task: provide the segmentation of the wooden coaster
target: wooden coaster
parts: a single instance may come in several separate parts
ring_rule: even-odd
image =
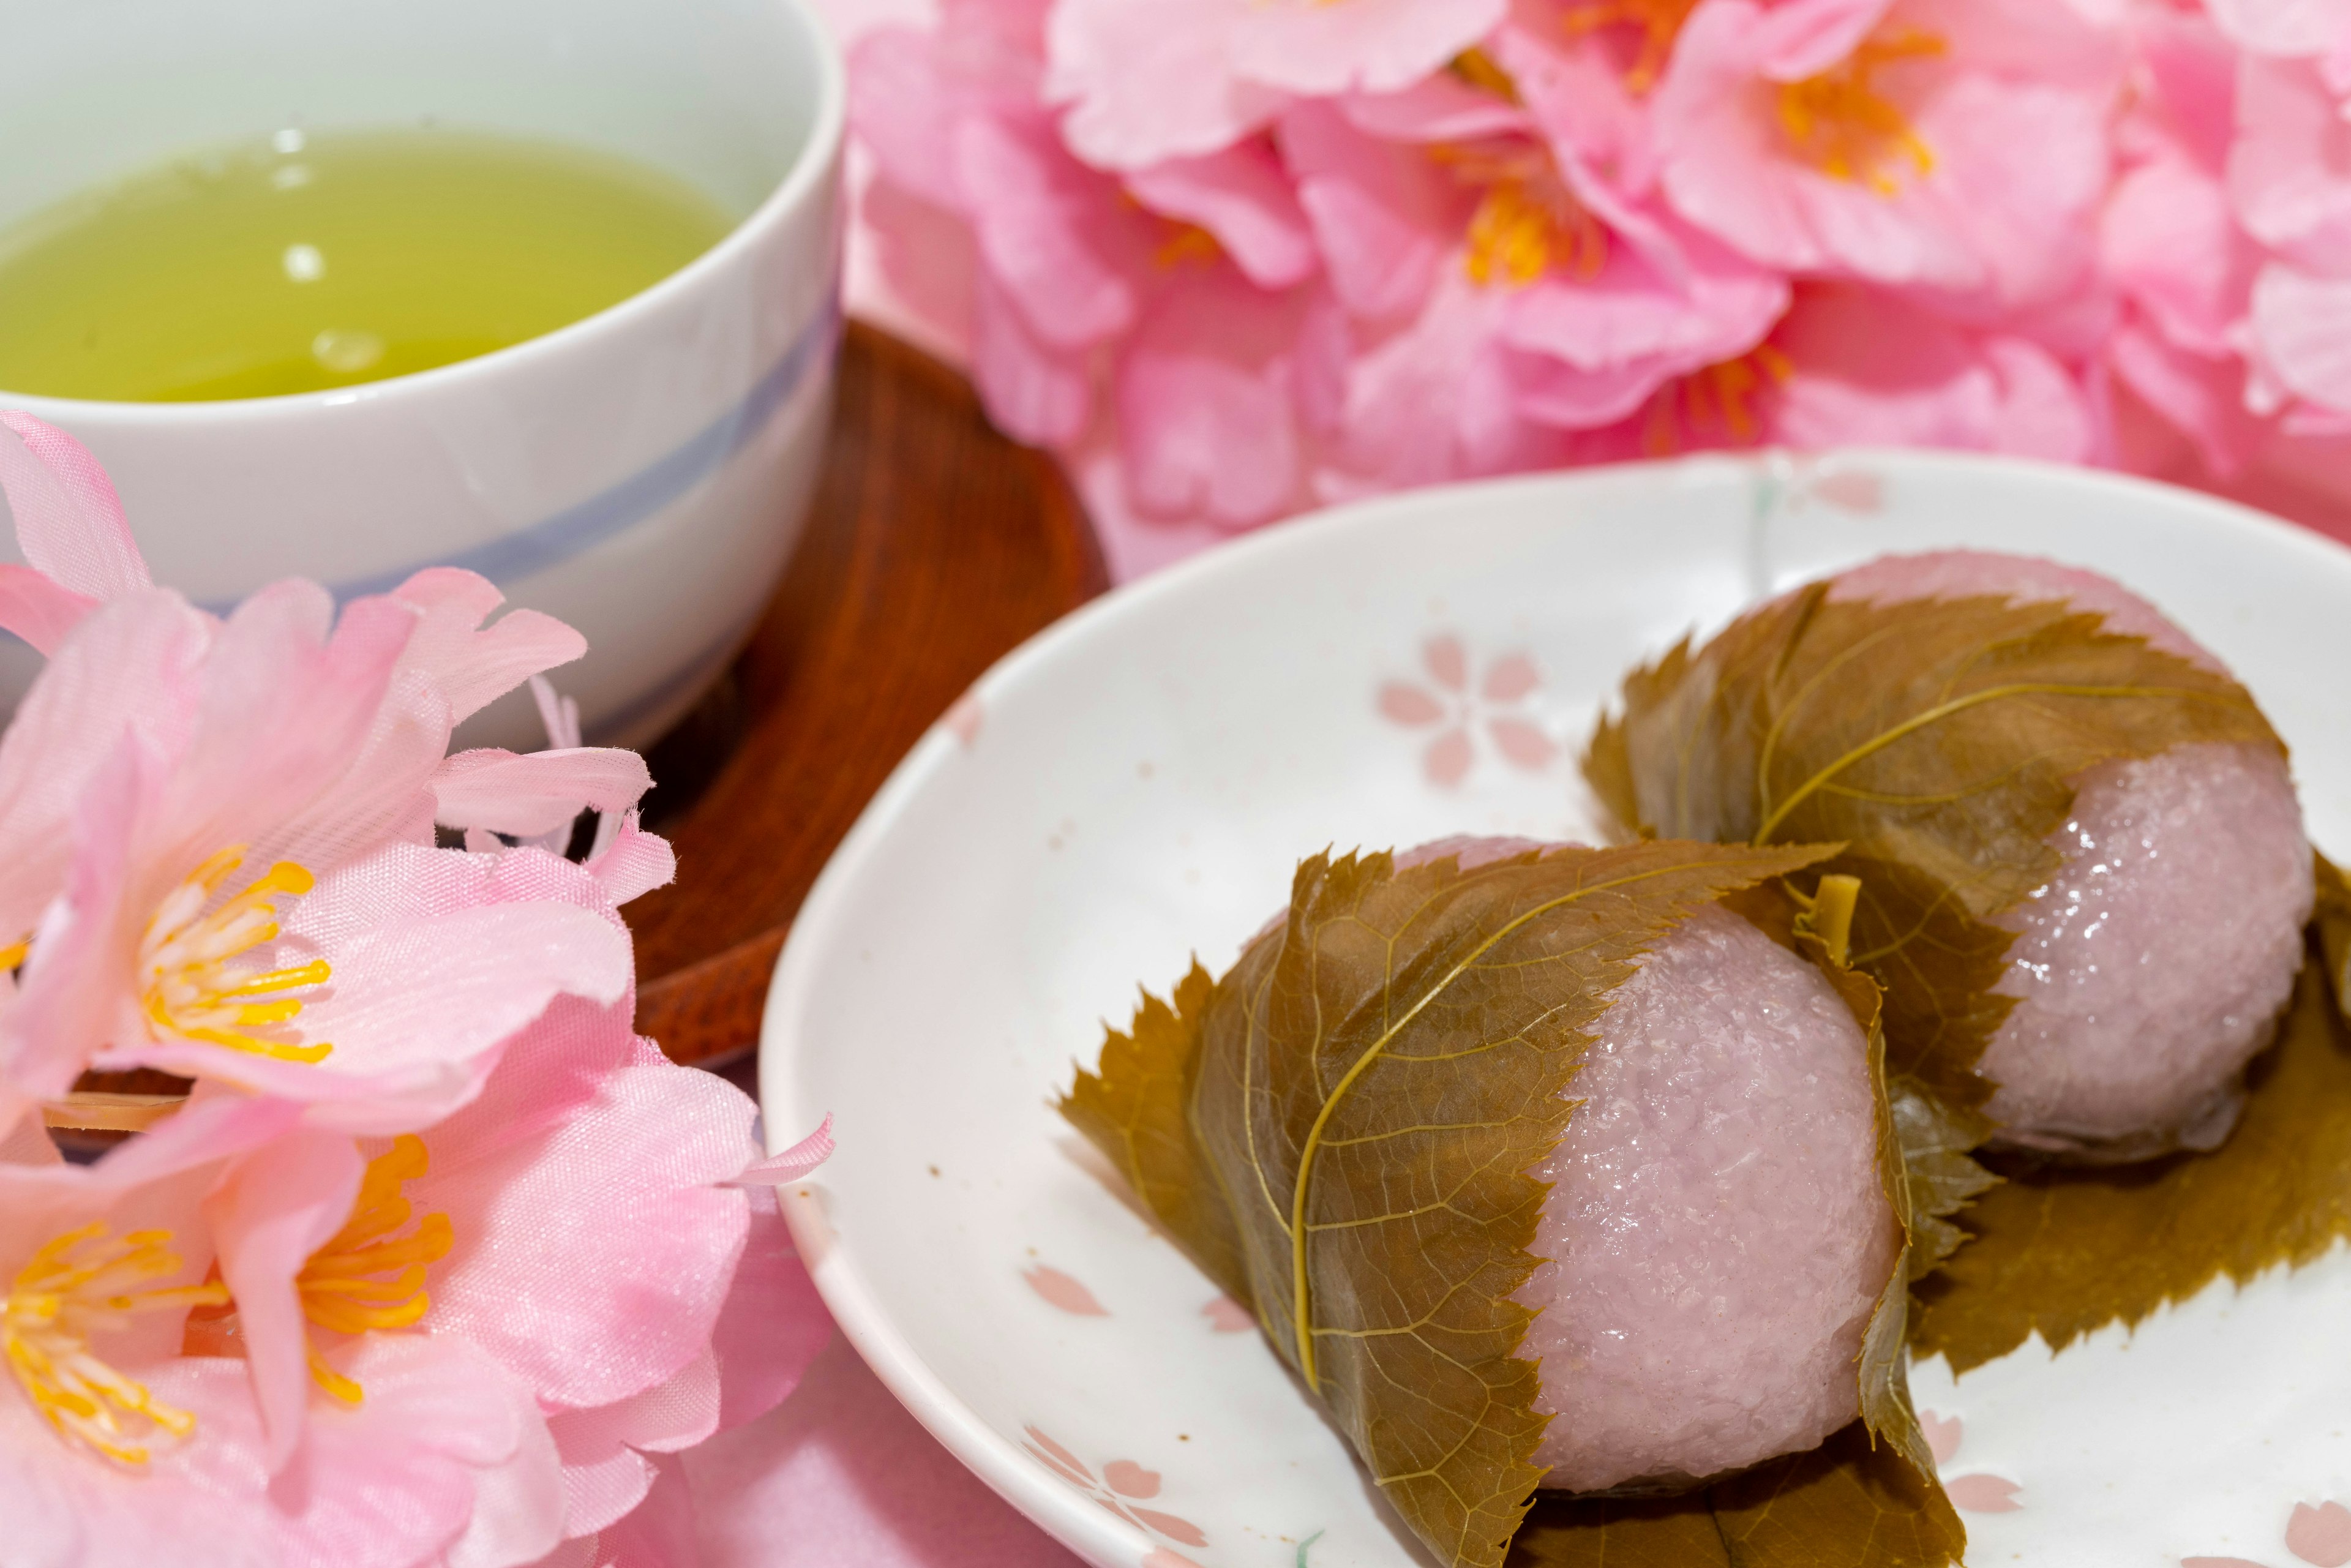
[[[998,657],[1107,587],[1106,572],[1082,510],[1054,461],[995,432],[958,372],[885,334],[852,322],[844,341],[831,446],[801,543],[752,641],[725,683],[652,756],[656,781],[647,818],[676,848],[678,881],[629,905],[641,977],[636,1026],[676,1061],[716,1066],[755,1047],[768,980],[793,915],[830,854],[905,751]]]

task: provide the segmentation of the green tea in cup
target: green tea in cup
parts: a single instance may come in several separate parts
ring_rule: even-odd
[[[688,182],[615,154],[482,131],[418,128],[364,131],[283,131],[257,142],[195,153],[68,199],[0,233],[0,391],[39,396],[125,402],[186,402],[271,396],[337,388],[445,365],[536,338],[616,304],[695,259],[732,228],[735,217]]]

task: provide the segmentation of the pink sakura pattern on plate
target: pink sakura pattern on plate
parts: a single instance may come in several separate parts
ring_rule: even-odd
[[[1876,471],[1831,465],[1811,454],[1777,452],[1763,456],[1755,471],[1756,504],[1759,516],[1776,511],[1799,512],[1813,502],[1822,502],[1851,513],[1873,516],[1885,510],[1885,477]]]
[[[2299,1502],[2292,1512],[2283,1535],[2286,1546],[2296,1557],[2319,1568],[2340,1568],[2351,1560],[2351,1509],[2337,1501],[2328,1500],[2315,1507]]]
[[[2285,1546],[2294,1558],[2315,1568],[2342,1568],[2351,1562],[2351,1511],[2339,1501],[2327,1500],[2316,1505],[2297,1502],[2288,1519],[2283,1534]],[[2197,1556],[2180,1558],[2181,1568],[2267,1568],[2262,1562],[2232,1556]]]
[[[1033,1424],[1024,1427],[1026,1450],[1052,1472],[1114,1516],[1151,1533],[1189,1547],[1205,1547],[1207,1537],[1199,1527],[1180,1516],[1141,1506],[1141,1500],[1155,1498],[1162,1488],[1163,1476],[1130,1459],[1113,1459],[1103,1466],[1103,1475],[1099,1480],[1077,1456]],[[1168,1563],[1189,1563],[1176,1553],[1156,1552],[1144,1560],[1148,1568],[1162,1568]]]
[[[968,750],[975,745],[982,727],[985,715],[983,703],[976,692],[967,691],[947,709],[941,721],[965,749]]]
[[[1255,1318],[1249,1309],[1228,1296],[1219,1295],[1200,1308],[1202,1314],[1209,1320],[1214,1332],[1221,1334],[1247,1333],[1257,1326]]]
[[[1978,1472],[1943,1479],[1944,1490],[1955,1508],[1968,1511],[1990,1513],[2015,1511],[2025,1506],[2014,1497],[2022,1489],[2019,1483],[1991,1473]],[[1959,1416],[1941,1416],[1928,1408],[1917,1411],[1917,1421],[1940,1469],[1957,1457],[1963,1437],[1964,1426]]]
[[[1021,1278],[1049,1304],[1072,1315],[1106,1317],[1110,1314],[1086,1285],[1069,1274],[1047,1265],[1038,1264],[1024,1271]]]
[[[1410,681],[1387,680],[1376,689],[1376,709],[1388,720],[1409,728],[1439,728],[1421,756],[1423,771],[1431,782],[1442,788],[1457,788],[1469,773],[1477,757],[1472,733],[1480,724],[1496,748],[1510,765],[1533,773],[1546,769],[1559,754],[1560,745],[1518,707],[1541,686],[1541,674],[1531,659],[1523,653],[1508,653],[1487,664],[1472,690],[1469,659],[1461,639],[1449,632],[1431,636],[1422,646],[1422,661],[1435,688]]]

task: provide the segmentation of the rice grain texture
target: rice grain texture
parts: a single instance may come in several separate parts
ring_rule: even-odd
[[[2212,1148],[2227,1135],[2241,1103],[2241,1069],[2268,1041],[2301,964],[2313,896],[2312,858],[2287,766],[2265,747],[2197,746],[2096,768],[2080,777],[2069,821],[2048,841],[2065,859],[2055,877],[1997,922],[2019,934],[1997,991],[2019,1000],[1981,1058],[1981,1070],[2000,1086],[1987,1108],[2011,1144],[2099,1160],[2134,1159],[2177,1147]],[[2098,574],[2029,558],[1956,551],[1876,559],[1836,579],[1832,597],[1881,601],[1999,592],[2027,601],[2061,599],[2104,614],[2108,625],[2215,670],[2220,662],[2137,596]]]
[[[1539,1310],[1521,1353],[1540,1362],[1539,1411],[1554,1415],[1533,1461],[1551,1469],[1544,1486],[1583,1491],[1643,1482],[1671,1486],[1815,1446],[1857,1416],[1856,1361],[1865,1323],[1896,1259],[1897,1229],[1876,1166],[1876,1124],[1864,1035],[1817,971],[1732,914],[1716,907],[1695,914],[1658,946],[1618,992],[1570,1092],[1581,1101],[1557,1149],[1533,1173],[1552,1184],[1533,1249],[1543,1260],[1515,1299]]]

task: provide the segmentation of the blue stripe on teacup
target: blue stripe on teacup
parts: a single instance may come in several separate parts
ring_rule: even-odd
[[[648,518],[712,475],[759,433],[817,365],[822,364],[841,328],[837,299],[830,299],[786,351],[734,407],[653,464],[603,490],[538,522],[456,554],[424,560],[332,585],[337,602],[391,591],[419,570],[438,565],[465,569],[507,587],[562,562]],[[235,601],[204,603],[213,613],[226,614]]]

